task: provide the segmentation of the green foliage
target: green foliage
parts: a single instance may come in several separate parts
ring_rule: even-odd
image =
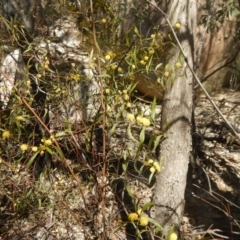
[[[23,56],[27,64],[24,76],[16,83],[10,100],[6,109],[2,109],[0,128],[2,137],[0,141],[0,157],[13,168],[20,166],[33,177],[28,180],[32,183],[22,190],[16,192],[15,196],[9,196],[14,206],[13,212],[20,214],[29,214],[37,210],[45,210],[56,204],[59,209],[62,205],[58,204],[57,195],[50,193],[56,191],[61,182],[54,177],[57,171],[62,172],[68,177],[69,173],[77,178],[81,178],[87,171],[92,172],[86,177],[91,184],[92,175],[96,176],[100,173],[106,175],[113,181],[122,177],[115,173],[111,174],[107,167],[110,165],[112,156],[118,159],[123,159],[121,176],[127,176],[133,169],[140,178],[143,172],[147,173],[147,183],[151,184],[156,174],[160,174],[162,158],[158,159],[152,159],[163,136],[159,129],[156,117],[157,100],[155,99],[150,103],[149,112],[145,111],[138,99],[133,97],[136,85],[135,77],[141,75],[154,75],[157,81],[164,90],[167,81],[173,82],[179,73],[183,63],[182,55],[174,65],[167,63],[169,47],[175,46],[170,37],[165,38],[159,27],[152,25],[149,34],[143,35],[136,21],[143,21],[148,9],[148,4],[142,6],[142,13],[138,12],[137,6],[131,6],[138,13],[136,20],[127,31],[125,37],[120,37],[121,27],[125,19],[117,14],[124,5],[109,1],[93,1],[93,13],[87,1],[83,2],[81,10],[76,2],[64,0],[56,4],[58,11],[54,10],[54,15],[61,17],[62,13],[75,19],[83,38],[81,45],[82,51],[87,53],[91,67],[97,70],[96,77],[100,90],[98,100],[102,104],[91,119],[82,119],[77,122],[72,121],[71,114],[84,111],[87,105],[87,100],[83,98],[79,102],[80,83],[83,87],[89,84],[89,80],[86,75],[82,74],[79,64],[71,60],[60,61],[48,52],[42,52],[37,47],[40,41],[48,46],[55,38],[41,36],[37,31],[33,42],[28,41],[23,26],[14,18],[9,21],[1,16],[0,20],[6,27],[2,41],[6,46],[6,38],[10,39],[10,44],[12,48],[22,47],[23,51]],[[148,216],[148,212],[153,205],[152,201],[141,206],[126,177],[124,181],[124,189],[131,198],[138,218],[129,222],[136,224],[136,232],[139,237],[145,232],[151,232],[156,233],[163,230],[159,223]],[[115,141],[119,132],[124,138],[115,144],[122,147],[108,150],[106,140]],[[54,188],[45,187],[41,179],[54,179]],[[70,196],[67,189],[61,189],[63,202]],[[100,125],[102,129],[102,135],[96,136]],[[74,164],[70,166],[68,162],[69,158]],[[22,179],[17,182],[12,181],[18,186]],[[141,162],[141,167],[137,167],[137,162]],[[132,167],[130,161],[134,162]]]

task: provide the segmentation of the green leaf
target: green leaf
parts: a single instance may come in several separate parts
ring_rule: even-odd
[[[138,142],[133,136],[131,130],[131,124],[129,124],[127,130],[127,134],[129,138],[130,139],[136,142]]]
[[[110,135],[110,136],[115,132],[116,128],[118,125],[118,123],[115,123],[111,129],[109,133]]]
[[[60,157],[60,158],[64,159],[64,155],[62,151],[61,152],[61,148],[60,150],[57,146],[53,145],[52,146],[56,152],[57,152]]]
[[[164,64],[160,63],[155,67],[155,71]]]
[[[32,164],[36,157],[39,153],[38,151],[36,152],[35,152],[29,160],[27,164],[26,165],[27,168],[29,168]]]
[[[55,138],[57,138],[62,137],[67,135],[65,131],[61,131],[63,132],[59,132],[55,134]]]
[[[163,136],[164,135],[159,135],[159,137],[158,135],[154,141],[154,144],[153,151],[155,151],[157,147],[158,146],[160,141]]]
[[[123,163],[122,166],[124,172],[126,172],[128,165],[127,163]]]
[[[151,121],[154,121],[155,120],[155,116],[156,110],[155,112],[156,108],[156,98],[155,96],[151,105],[151,117],[150,115]]]
[[[130,197],[134,199],[135,197],[135,196],[131,189],[129,185],[125,182],[125,188]]]
[[[54,152],[48,147],[45,147],[45,149],[49,154],[53,155]]]
[[[153,202],[149,202],[147,203],[142,206],[142,210],[144,211],[147,210],[153,206],[154,206],[154,203]]]
[[[148,218],[149,222],[150,222],[155,225],[158,229],[158,230],[163,232],[164,229],[162,227],[159,222],[151,218]]]
[[[172,226],[169,230],[167,234],[167,240],[170,240],[170,237],[173,232],[174,234],[174,227]]]
[[[141,131],[139,136],[140,144],[143,144],[145,139],[145,127],[143,127]]]
[[[151,172],[150,176],[149,177],[149,182],[148,180],[149,184],[150,184],[153,177],[155,173],[156,172]]]

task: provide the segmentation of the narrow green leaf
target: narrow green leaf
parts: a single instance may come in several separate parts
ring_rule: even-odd
[[[39,153],[40,152],[35,152],[31,157],[26,165],[27,168],[29,168],[32,164],[36,157]]]
[[[125,188],[127,192],[131,198],[135,198],[135,197],[129,185],[125,182]]]
[[[110,133],[110,136],[115,132],[116,128],[118,125],[118,123],[115,123],[111,129],[109,133]]]
[[[160,141],[163,136],[164,135],[159,135],[159,137],[158,135],[154,141],[154,144],[153,151],[155,151],[157,147],[158,146]]]
[[[156,107],[156,98],[155,96],[151,105],[151,116],[150,116],[152,121],[156,120],[155,119]]]
[[[127,134],[129,138],[130,139],[136,142],[138,142],[133,136],[131,130],[131,124],[129,124],[127,130]]]
[[[158,221],[155,220],[151,218],[148,218],[149,222],[150,222],[155,225],[155,226],[159,228],[159,231],[163,231],[164,230]]]
[[[143,144],[145,139],[145,127],[143,127],[140,133],[139,138],[141,144]]]

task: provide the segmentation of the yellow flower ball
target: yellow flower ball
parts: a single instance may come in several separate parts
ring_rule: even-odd
[[[146,63],[143,59],[142,61],[141,59],[140,64],[145,65],[146,65]]]
[[[31,81],[29,80],[27,80],[27,86],[30,86],[31,85]]]
[[[153,39],[157,36],[155,34],[151,34],[151,38]]]
[[[155,167],[152,166],[150,169],[150,172],[153,173],[156,171]]]
[[[134,64],[131,66],[133,70],[134,68],[135,70],[136,66]]]
[[[137,116],[136,118],[137,124],[142,124],[142,117],[141,116]]]
[[[154,53],[154,49],[150,49],[152,50],[149,50],[149,55],[153,55]]]
[[[2,138],[6,139],[10,137],[10,132],[6,130],[2,133]]]
[[[140,217],[139,223],[141,227],[142,225],[144,227],[148,225],[148,218],[144,216]]]
[[[116,65],[112,65],[111,68],[113,70],[114,70],[118,67]]]
[[[176,233],[172,233],[169,238],[169,240],[177,240],[178,238],[177,234]]]
[[[176,30],[177,29],[180,29],[181,25],[178,21],[175,25]]]
[[[48,139],[44,141],[44,143],[47,147],[48,146],[52,145],[52,140],[50,139]]]
[[[160,172],[161,170],[159,163],[155,161],[153,164],[154,167],[157,172]]]
[[[107,19],[104,18],[100,21],[104,24],[107,22]]]
[[[138,220],[138,214],[136,213],[131,213],[128,215],[128,219],[132,222]]]
[[[33,152],[37,152],[38,151],[38,147],[34,146],[33,145],[32,150]]]
[[[144,60],[147,61],[148,61],[149,57],[148,56],[144,56]]]
[[[107,54],[105,57],[106,60],[110,60],[111,58],[111,56]]]
[[[178,62],[174,65],[178,68],[181,68],[182,66],[183,65],[179,62]]]
[[[108,51],[107,54],[112,58],[113,58],[117,55],[112,51]]]
[[[126,105],[126,107],[130,108],[132,105],[129,101]]]
[[[124,94],[123,98],[124,98],[125,101],[128,101],[130,97],[129,96],[128,94]]]
[[[20,147],[20,148],[22,151],[26,151],[28,149],[28,145],[26,144],[22,144]]]
[[[121,73],[123,71],[122,68],[118,67],[118,72]]]
[[[55,91],[55,93],[57,93],[61,92],[61,89],[59,88],[58,87]]]
[[[127,121],[132,122],[134,122],[135,118],[133,114],[128,114],[126,118],[127,118]]]
[[[147,163],[148,161],[148,164],[152,164],[154,161],[152,159],[148,159]]]
[[[110,89],[108,87],[106,90],[105,88],[105,93],[108,94],[110,93]]]
[[[122,92],[123,94],[127,94],[127,90],[123,90]]]
[[[171,74],[167,71],[165,71],[164,74],[165,77],[169,77],[170,75]]]
[[[144,161],[144,166],[149,166],[149,165],[148,161]]]
[[[145,126],[150,126],[150,120],[146,118],[142,118],[141,121],[142,125]]]

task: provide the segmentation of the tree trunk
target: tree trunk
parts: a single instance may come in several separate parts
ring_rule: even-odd
[[[186,180],[189,158],[192,147],[191,127],[192,107],[192,82],[193,78],[191,73],[187,66],[186,62],[182,62],[183,66],[176,76],[173,83],[169,80],[167,88],[168,88],[163,100],[163,104],[161,128],[165,133],[165,139],[161,145],[161,155],[163,158],[163,171],[157,175],[154,199],[156,206],[156,218],[167,231],[173,225],[178,229],[181,221],[181,217],[184,209],[184,195],[186,184]],[[168,10],[168,16],[170,16],[170,21],[173,26],[178,22],[181,23],[181,28],[176,31],[180,42],[183,48],[185,55],[190,66],[193,66],[193,29],[195,29],[196,9],[196,1],[186,1],[172,1]],[[178,60],[180,52],[176,47],[169,62],[173,67]]]

